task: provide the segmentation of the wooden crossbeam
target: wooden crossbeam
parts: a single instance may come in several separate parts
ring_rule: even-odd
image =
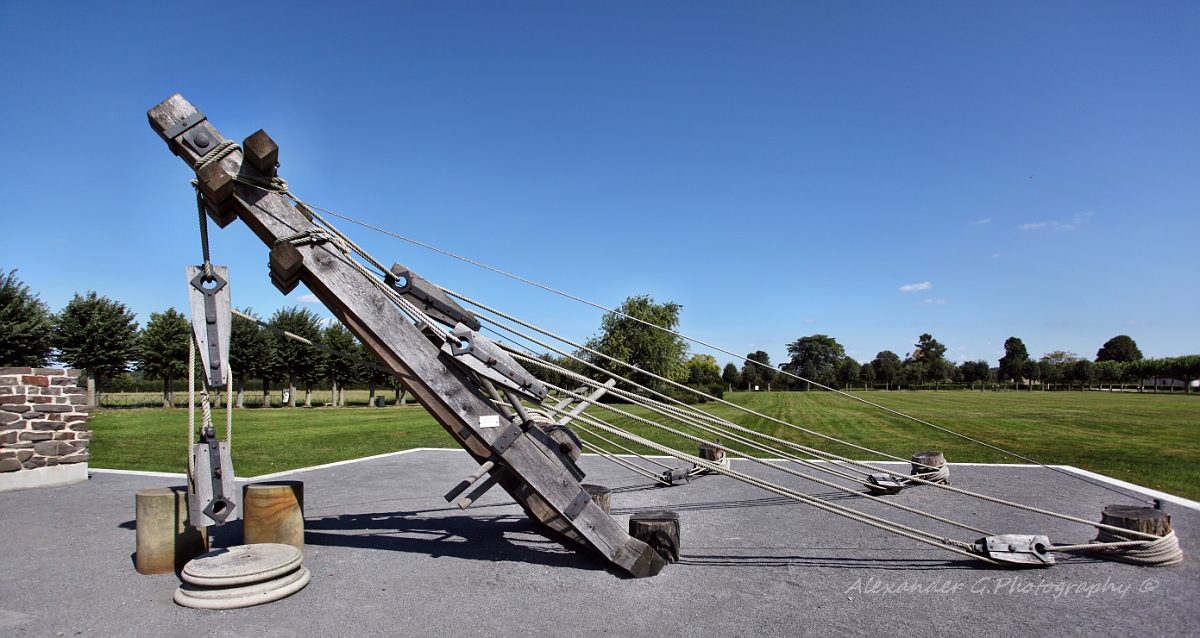
[[[302,260],[297,277],[385,366],[393,368],[407,389],[480,465],[494,457],[501,459],[492,470],[499,483],[532,517],[603,555],[609,562],[636,577],[654,576],[665,564],[648,545],[629,536],[622,527],[592,501],[580,504],[581,486],[553,453],[531,436],[521,434],[510,443],[501,436],[513,434],[505,427],[480,427],[494,422],[499,409],[487,399],[476,383],[430,340],[333,247],[324,242],[295,246]],[[244,157],[241,150],[235,150],[223,159],[196,173],[211,215],[222,227],[238,217],[271,249],[279,239],[316,227],[287,197],[234,180],[238,174],[262,179],[263,173]],[[149,124],[190,168],[203,157],[202,149],[212,149],[226,140],[178,93],[148,111]],[[251,143],[256,149],[268,145],[261,131]],[[209,138],[207,145],[196,143],[200,133]]]

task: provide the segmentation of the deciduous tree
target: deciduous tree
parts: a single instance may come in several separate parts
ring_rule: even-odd
[[[785,370],[811,381],[827,385],[833,385],[836,367],[846,357],[844,349],[834,338],[821,334],[803,337],[787,345],[788,353],[791,357],[790,361],[781,367]]]
[[[188,374],[187,364],[191,345],[190,323],[184,315],[171,308],[162,313],[151,313],[149,320],[137,338],[137,369],[149,377],[163,379],[163,407],[173,407],[173,381]]]
[[[14,268],[5,275],[0,270],[0,367],[41,367],[47,364],[51,352],[53,323],[51,315],[46,305],[14,274],[18,271]]]
[[[645,371],[676,381],[685,381],[689,372],[686,365],[688,350],[686,342],[680,337],[629,318],[631,317],[668,330],[676,330],[679,324],[679,316],[682,306],[672,302],[657,304],[651,296],[630,296],[618,309],[621,314],[609,313],[602,318],[600,334],[587,341],[588,348],[635,366]],[[629,372],[605,359],[590,355],[591,363],[617,376],[627,376]],[[646,375],[635,373],[630,377],[643,385],[654,386],[659,385]]]
[[[885,350],[878,353],[876,357],[871,364],[875,368],[876,377],[885,380],[885,389],[891,390],[891,385],[895,383],[896,378],[900,371],[901,365],[901,359],[897,354],[889,350]]]
[[[323,353],[316,348],[285,337],[273,332],[271,336],[281,369],[289,382],[289,396],[288,407],[295,407],[296,399],[296,380],[304,380],[310,391],[306,401],[311,405],[311,383],[320,378],[323,361]],[[296,306],[276,311],[268,323],[277,328],[315,342],[319,341],[321,333],[320,318],[309,310]]]
[[[97,381],[124,372],[128,367],[129,362],[137,356],[136,341],[138,326],[134,314],[123,304],[89,291],[85,296],[76,295],[55,318],[52,342],[57,351],[57,358],[70,366],[87,370],[88,404],[94,406]]]
[[[1029,357],[1027,349],[1020,338],[1010,336],[1004,343],[1005,354],[999,361],[999,377],[1003,379],[1012,379],[1015,384],[1019,384],[1022,372],[1022,366]]]
[[[269,370],[274,364],[273,360],[274,356],[272,341],[267,330],[257,324],[234,315],[232,319],[230,349],[230,366],[235,379],[237,390],[236,406],[240,408],[244,407],[244,391],[246,378],[262,378],[264,383],[264,393],[269,392]],[[250,307],[240,311],[257,318]],[[269,405],[268,398],[264,395],[264,406]]]
[[[1142,359],[1143,355],[1132,338],[1126,335],[1119,335],[1108,340],[1098,351],[1096,357],[1096,362],[1109,361],[1115,361],[1125,363]]]

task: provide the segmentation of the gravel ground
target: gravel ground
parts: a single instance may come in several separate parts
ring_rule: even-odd
[[[433,636],[668,635],[696,631],[719,636],[830,635],[1112,635],[1195,635],[1200,632],[1200,567],[1192,553],[1200,530],[1200,511],[1176,503],[1167,506],[1187,557],[1182,566],[1155,569],[1062,554],[1056,567],[1030,570],[999,569],[815,510],[723,477],[703,477],[685,485],[662,489],[598,457],[583,458],[588,481],[613,488],[613,514],[622,524],[634,511],[669,508],[681,513],[682,559],[652,579],[630,579],[589,553],[547,536],[499,489],[465,512],[447,504],[440,496],[475,466],[463,451],[417,451],[288,474],[305,482],[307,543],[303,556],[314,577],[307,589],[276,603],[236,611],[208,612],[182,608],[172,603],[176,575],[142,576],[133,569],[135,491],[182,483],[179,478],[94,472],[90,481],[72,486],[0,494],[0,636],[338,636],[395,635]],[[952,466],[952,484],[1097,521],[1104,504],[1130,501],[1099,487],[1036,466]],[[887,498],[1000,533],[1046,533],[1056,544],[1085,542],[1095,536],[1090,528],[919,486]],[[962,540],[974,541],[975,534],[921,519],[796,478],[776,476],[774,480]],[[214,547],[241,543],[240,523],[215,528]],[[736,460],[737,469],[760,474],[760,467]]]

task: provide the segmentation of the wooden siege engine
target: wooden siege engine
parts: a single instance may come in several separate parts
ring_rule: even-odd
[[[278,148],[262,130],[247,138],[240,147],[229,143],[190,102],[176,94],[148,111],[150,125],[188,166],[196,169],[197,180],[208,216],[223,228],[239,217],[271,250],[272,280],[285,294],[301,281],[380,361],[394,372],[422,405],[490,475],[484,485],[499,484],[534,519],[599,553],[611,563],[636,577],[654,576],[664,567],[664,560],[647,544],[632,537],[597,504],[580,484],[582,475],[560,441],[543,432],[521,407],[521,399],[537,404],[546,394],[516,380],[532,377],[486,339],[472,329],[470,313],[458,317],[438,299],[423,299],[429,318],[448,324],[454,332],[447,338],[402,311],[334,241],[289,242],[289,238],[320,230],[305,211],[278,189],[264,188],[275,176]],[[402,285],[395,275],[386,285],[411,288],[418,278],[412,273]],[[513,417],[498,400],[502,391],[519,416]]]

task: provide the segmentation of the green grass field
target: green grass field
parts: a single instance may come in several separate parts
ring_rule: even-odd
[[[1200,397],[1100,392],[948,392],[856,392],[858,396],[1047,463],[1072,465],[1189,498],[1200,499]],[[420,407],[400,408],[247,409],[234,411],[234,460],[239,476],[249,476],[417,447],[453,447],[451,439]],[[1021,462],[984,447],[827,392],[730,393],[729,400],[803,427],[905,458],[917,451],[940,448],[951,462]],[[96,467],[172,471],[183,471],[186,410],[139,409],[123,410],[98,410],[91,423],[95,432],[92,465]],[[704,409],[756,430],[854,458],[868,458],[865,453],[742,413],[734,408],[709,403]],[[590,413],[652,439],[685,450],[694,450],[694,444],[594,407]],[[214,418],[223,423],[222,410]]]

